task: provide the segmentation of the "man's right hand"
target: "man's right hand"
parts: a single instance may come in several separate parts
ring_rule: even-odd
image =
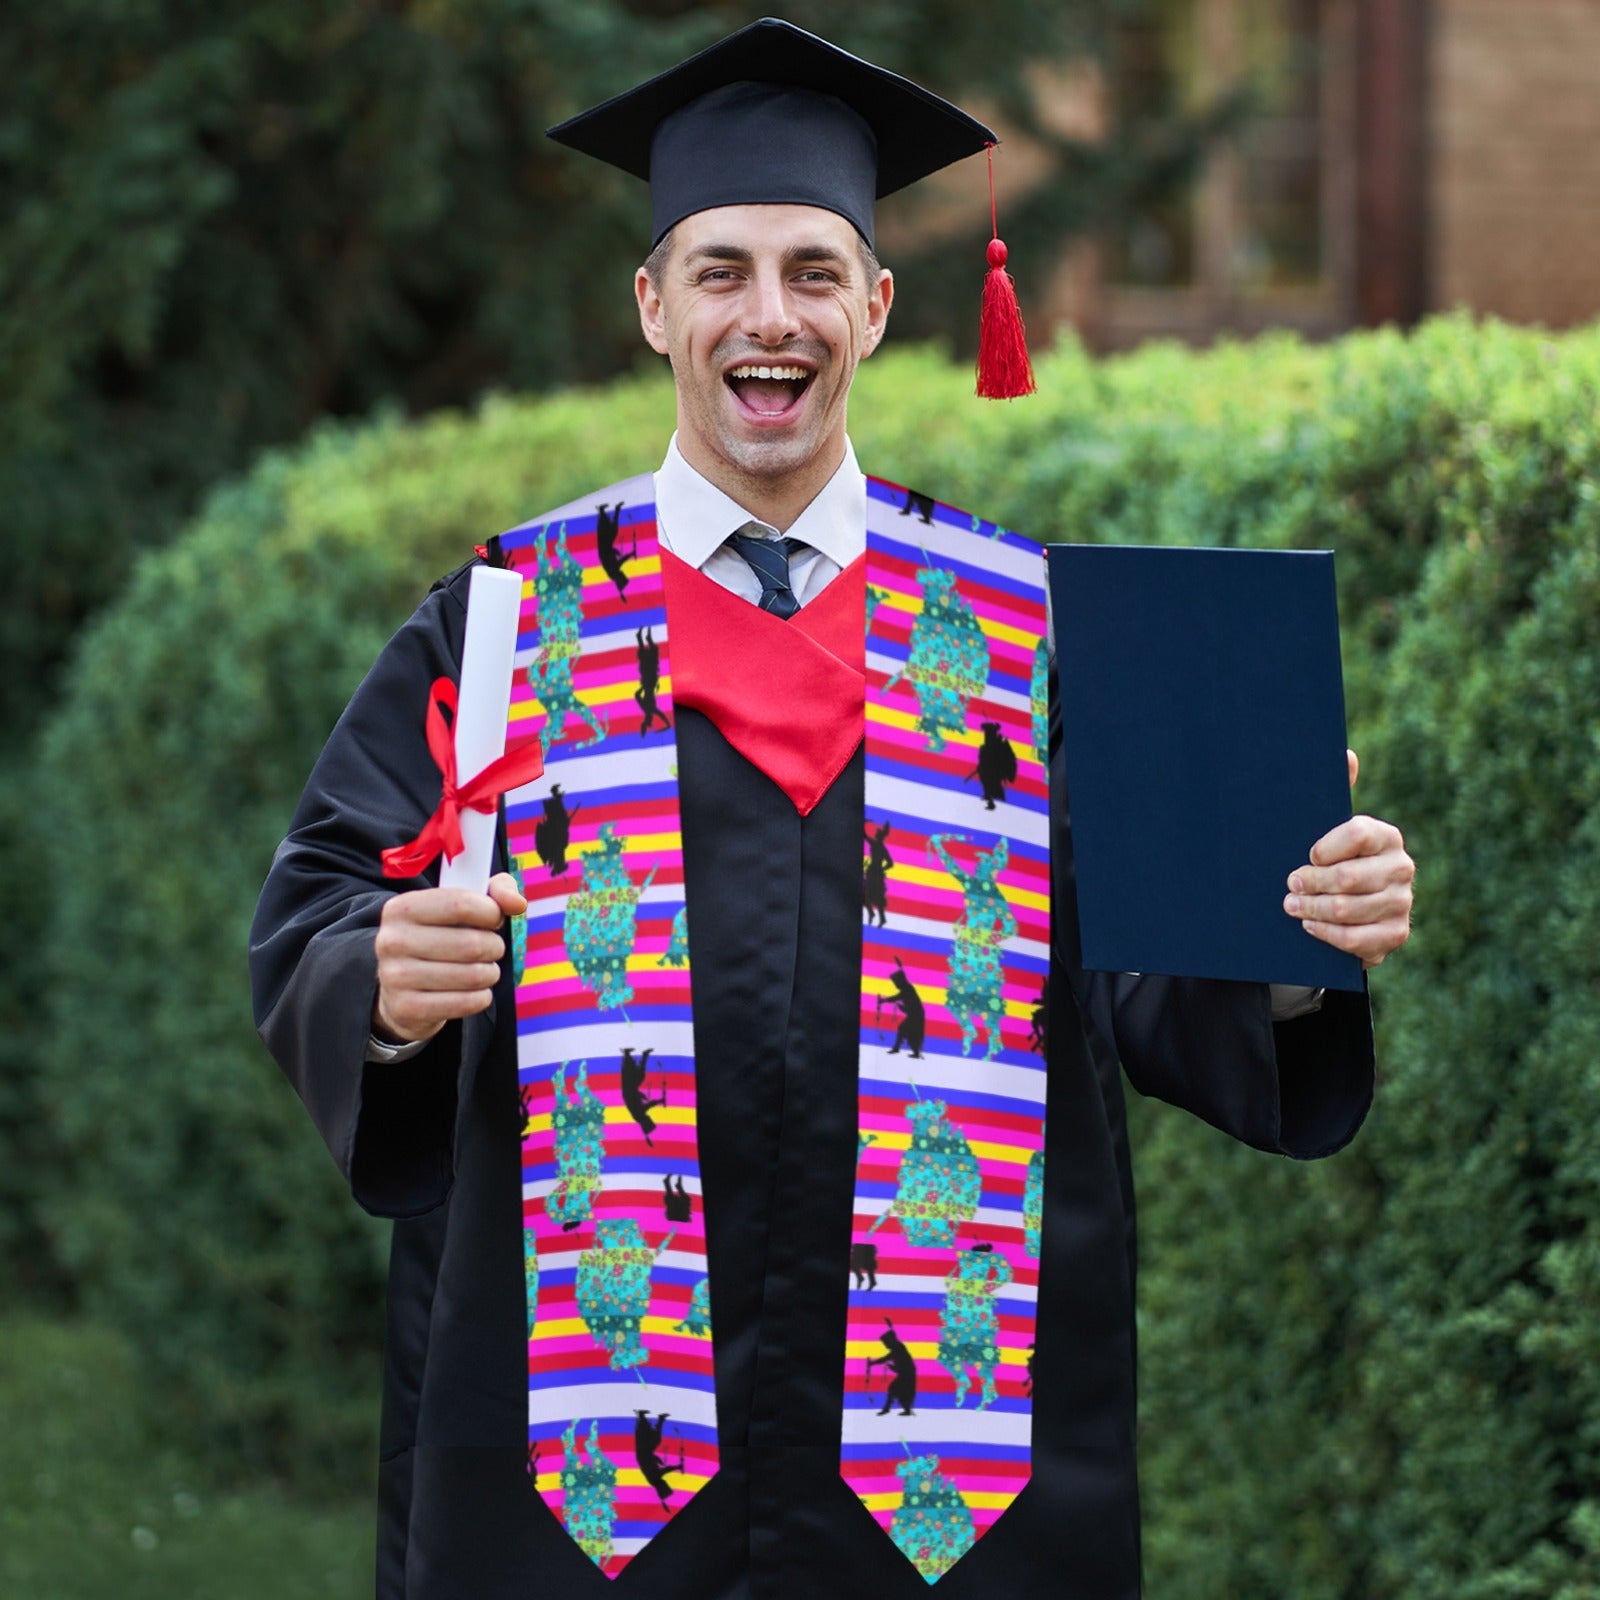
[[[433,1038],[448,1021],[485,1011],[490,1004],[506,945],[499,931],[508,915],[522,914],[528,905],[511,874],[500,873],[489,882],[487,895],[460,889],[427,889],[397,894],[384,904],[376,937],[378,988],[372,1019],[373,1033],[388,1043],[409,1043]]]

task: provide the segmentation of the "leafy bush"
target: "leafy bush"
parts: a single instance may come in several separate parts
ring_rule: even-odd
[[[1370,1126],[1348,1153],[1310,1169],[1265,1160],[1160,1107],[1135,1107],[1143,1239],[1143,1428],[1151,1594],[1236,1600],[1600,1595],[1597,1185],[1600,913],[1600,332],[1545,335],[1445,318],[1406,338],[1379,332],[1316,349],[1282,338],[1200,354],[1163,346],[1101,365],[1069,345],[1040,361],[1041,397],[1009,407],[972,403],[969,376],[926,349],[889,353],[861,369],[852,428],[864,465],[1037,533],[1102,540],[1337,548],[1353,741],[1363,754],[1362,804],[1401,821],[1422,867],[1416,939],[1375,981],[1383,1081]],[[255,893],[304,774],[350,687],[424,585],[490,530],[655,461],[671,415],[666,384],[640,378],[601,394],[490,404],[479,417],[329,431],[217,496],[182,543],[151,560],[84,651],[69,702],[51,725],[45,780],[53,796],[50,1111],[64,1180],[49,1203],[62,1257],[94,1309],[113,1314],[204,1425],[267,1458],[359,1470],[375,1382],[381,1242],[350,1206],[302,1115],[251,1037],[240,953]]]

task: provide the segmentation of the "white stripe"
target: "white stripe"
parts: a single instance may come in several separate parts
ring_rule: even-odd
[[[869,793],[867,797],[867,817],[870,822],[874,805],[924,819],[930,815],[930,797],[936,797],[935,804],[948,808],[950,791],[931,783],[923,784],[894,775],[869,775]],[[971,824],[973,828],[1003,834],[1039,849],[1047,849],[1049,842],[1049,822],[1046,814],[1025,810],[1003,800],[993,813],[980,809]],[[939,865],[937,855],[904,864],[934,867]],[[953,825],[934,830],[954,834],[963,831]],[[974,801],[980,797],[975,785],[970,792]],[[888,843],[893,855],[893,832]],[[893,887],[892,869],[889,884]]]
[[[608,486],[597,492],[565,504],[524,522],[534,525],[542,524],[551,525],[559,521],[595,517],[598,504],[614,505],[619,499],[623,502],[625,511],[654,504],[654,474],[646,472]]]
[[[867,513],[868,530],[896,543],[920,548],[930,556],[940,555],[953,564],[985,568],[1013,582],[1034,586],[1042,592],[1044,587],[1043,547],[1029,541],[1021,549],[1000,539],[976,536],[970,526],[936,521],[928,526],[918,517],[900,517],[898,507],[869,497]]]
[[[942,1275],[897,1273],[880,1269],[877,1274],[877,1289],[859,1291],[864,1298],[853,1306],[853,1314],[858,1315],[872,1309],[872,1296],[888,1292],[943,1296],[949,1286]],[[1010,1311],[1019,1315],[1031,1315],[1038,1298],[1037,1286],[1011,1282],[992,1297],[997,1309]],[[897,1218],[885,1224],[869,1242],[878,1243],[880,1250],[892,1252],[900,1243]],[[894,1309],[892,1305],[885,1308],[883,1315],[891,1317]]]
[[[975,1092],[1013,1098],[1043,1108],[1045,1092],[1045,1064],[1041,1059],[1036,1067],[1019,1067],[996,1061],[985,1061],[980,1056],[928,1055],[917,1061],[903,1053],[892,1057],[884,1047],[864,1046],[860,1054],[864,1076],[926,1091]]]
[[[625,1020],[618,1011],[520,1036],[518,1044],[519,1068],[526,1070],[568,1061],[575,1073],[577,1064],[587,1058],[591,1071],[614,1071],[625,1044],[637,1050],[648,1044],[659,1055],[693,1057],[693,1028],[690,1022],[671,1021],[658,1024]],[[569,1073],[569,1093],[574,1083]]]
[[[891,923],[885,932],[902,931],[909,934],[938,939],[948,945],[953,941],[952,924],[927,918],[907,916],[893,911]],[[1004,950],[1043,962],[1049,959],[1048,946],[1042,941],[1013,935],[1006,943]],[[891,895],[897,886],[891,873],[889,881]],[[919,951],[916,956],[923,959],[926,953]]]
[[[963,1444],[1028,1446],[1031,1438],[1031,1412],[1012,1413],[972,1410],[970,1405],[962,1410],[920,1411],[908,1417],[900,1414],[897,1408],[883,1418],[865,1409],[843,1411],[842,1438],[846,1443],[897,1445],[902,1438],[909,1444],[945,1444],[950,1454],[959,1454]]]
[[[582,1250],[578,1248],[560,1249],[551,1244],[542,1244],[539,1251],[540,1271],[552,1271],[577,1268]],[[705,1274],[706,1264],[703,1257],[687,1252],[670,1249],[656,1259],[658,1265]],[[675,1225],[663,1223],[659,1230],[662,1234]],[[529,1193],[529,1186],[524,1187],[525,1198]],[[658,1231],[653,1225],[651,1233]]]
[[[508,804],[538,803],[548,792],[550,781],[561,780],[568,803],[582,804],[585,793],[635,784],[659,783],[667,779],[672,760],[671,749],[663,743],[652,746],[646,743],[617,745],[608,740],[584,750],[574,750],[563,740],[552,749],[546,772],[532,784],[511,792]]]
[[[1032,693],[1025,693],[992,683],[985,688],[981,698],[1014,711],[1021,715],[1025,720],[1030,720],[1032,715]],[[895,656],[869,649],[866,654],[866,664],[869,669],[874,669],[890,676],[905,670],[906,662]]]
[[[590,1382],[529,1390],[528,1422],[532,1426],[578,1421],[580,1440],[586,1433],[589,1422],[627,1419],[623,1425],[630,1426],[634,1410],[643,1408],[657,1414],[666,1409],[675,1419],[698,1426],[716,1427],[715,1395],[650,1379],[648,1367],[611,1374],[613,1382]],[[646,1380],[642,1385],[633,1374],[640,1371]]]

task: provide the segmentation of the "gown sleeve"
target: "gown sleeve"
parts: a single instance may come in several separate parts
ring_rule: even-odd
[[[425,880],[396,881],[382,876],[381,851],[414,837],[437,804],[441,779],[425,743],[426,696],[435,677],[458,679],[465,620],[466,566],[439,583],[386,647],[348,705],[318,759],[263,887],[250,936],[250,969],[257,1030],[297,1091],[359,1204],[377,1216],[418,1216],[442,1204],[451,1187],[459,1073],[481,1050],[492,1030],[492,1012],[448,1026],[419,1053],[402,1062],[370,1063],[365,1059],[377,986],[375,936],[382,906],[392,894],[436,881],[436,866]]]
[[[1067,792],[1053,682],[1050,727],[1054,955],[1068,976],[1080,1013],[1119,1061],[1138,1092],[1175,1104],[1255,1148],[1306,1160],[1330,1154],[1347,1144],[1360,1126],[1372,1101],[1375,1067],[1368,994],[1327,990],[1318,1012],[1274,1024],[1268,984],[1087,971],[1082,967]]]

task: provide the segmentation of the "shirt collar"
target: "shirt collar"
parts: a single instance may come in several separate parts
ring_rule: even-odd
[[[759,520],[692,467],[681,455],[675,433],[655,479],[656,514],[666,548],[691,565],[700,568],[728,537],[751,520]],[[840,466],[786,533],[832,559],[841,568],[847,567],[865,547],[866,484],[848,438]]]

